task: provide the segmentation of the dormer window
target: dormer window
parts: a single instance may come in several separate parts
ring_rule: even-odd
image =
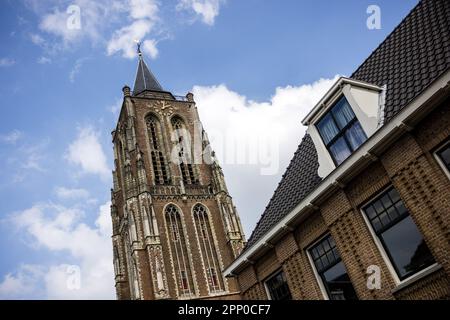
[[[318,174],[323,179],[346,160],[382,126],[384,118],[385,97],[387,88],[352,79],[341,77],[336,82],[301,122],[308,127],[307,132],[313,141],[317,153],[319,165]]]
[[[346,98],[343,95],[338,101],[323,117],[317,124],[317,128],[325,145],[332,157],[335,164],[339,165],[346,159],[363,143],[367,140],[367,137],[361,126],[361,125]]]

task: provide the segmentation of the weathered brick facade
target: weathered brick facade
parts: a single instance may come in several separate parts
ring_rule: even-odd
[[[340,78],[308,114],[302,122],[308,129],[266,209],[252,234],[244,251],[225,271],[226,275],[237,277],[243,299],[265,299],[274,297],[280,299],[450,299],[450,272],[449,263],[450,241],[450,166],[448,157],[450,150],[450,35],[449,31],[450,2],[438,0],[421,0],[400,24],[357,69],[349,78]],[[362,143],[354,147],[355,137]],[[354,126],[359,126],[360,132],[355,134]]]
[[[111,211],[113,226],[113,241],[117,299],[162,299],[239,298],[236,280],[222,277],[222,269],[240,253],[245,241],[238,215],[226,187],[221,168],[212,155],[210,162],[178,163],[182,156],[191,151],[195,154],[200,146],[200,153],[210,145],[201,125],[192,93],[178,99],[170,93],[162,91],[141,58],[134,92],[125,86],[123,104],[116,130],[112,132],[115,158],[114,182]],[[194,208],[201,208],[202,214],[194,212]],[[151,79],[155,88],[148,87]],[[190,139],[191,145],[182,144]],[[184,126],[177,133],[177,126]]]
[[[377,160],[338,191],[334,193],[292,231],[275,243],[275,248],[268,251],[263,257],[256,260],[237,275],[244,299],[268,299],[263,283],[273,271],[284,270],[293,299],[324,299],[306,252],[307,248],[325,234],[330,233],[333,237],[359,299],[450,299],[449,241],[450,187],[450,180],[438,163],[433,151],[450,139],[450,99],[442,103],[413,129],[402,136]],[[439,266],[434,271],[410,283],[397,285],[371,234],[360,209],[363,204],[372,199],[388,186],[394,186],[399,193]],[[370,290],[367,286],[367,268],[373,264],[381,268],[381,288]]]

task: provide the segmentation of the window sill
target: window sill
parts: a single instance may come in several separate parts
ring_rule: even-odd
[[[394,294],[406,288],[420,280],[436,272],[441,269],[443,267],[439,264],[435,263],[427,268],[412,276],[411,277],[404,280],[394,288],[391,292]]]

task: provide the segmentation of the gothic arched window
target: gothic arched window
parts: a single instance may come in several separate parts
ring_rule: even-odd
[[[177,284],[178,290],[181,294],[190,296],[195,294],[194,285],[188,250],[187,247],[187,242],[179,210],[174,204],[169,204],[165,210],[165,217],[168,230],[168,234],[170,245],[170,247],[174,261],[175,272],[177,279]]]
[[[200,249],[205,268],[210,292],[216,292],[225,290],[222,277],[220,275],[220,267],[216,248],[207,209],[203,204],[196,204],[193,209],[193,214],[197,235],[198,244]]]
[[[188,133],[183,121],[179,116],[174,116],[171,121],[174,133],[178,148],[178,153],[180,165],[179,165],[182,176],[183,182],[186,184],[197,184],[198,180],[194,171],[194,168],[192,164],[192,160],[189,140]]]
[[[170,182],[168,174],[168,170],[164,153],[162,138],[161,123],[155,115],[149,115],[146,119],[146,123],[148,132],[150,149],[151,159],[154,177],[155,183],[160,185],[165,184],[170,184]]]

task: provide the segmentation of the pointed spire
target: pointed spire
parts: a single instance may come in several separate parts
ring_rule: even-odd
[[[137,51],[139,58],[138,68],[134,85],[133,91],[133,95],[136,95],[146,90],[153,91],[164,91],[163,89],[155,77],[149,69],[143,59],[142,53],[140,48],[141,44],[140,42],[137,42]]]

